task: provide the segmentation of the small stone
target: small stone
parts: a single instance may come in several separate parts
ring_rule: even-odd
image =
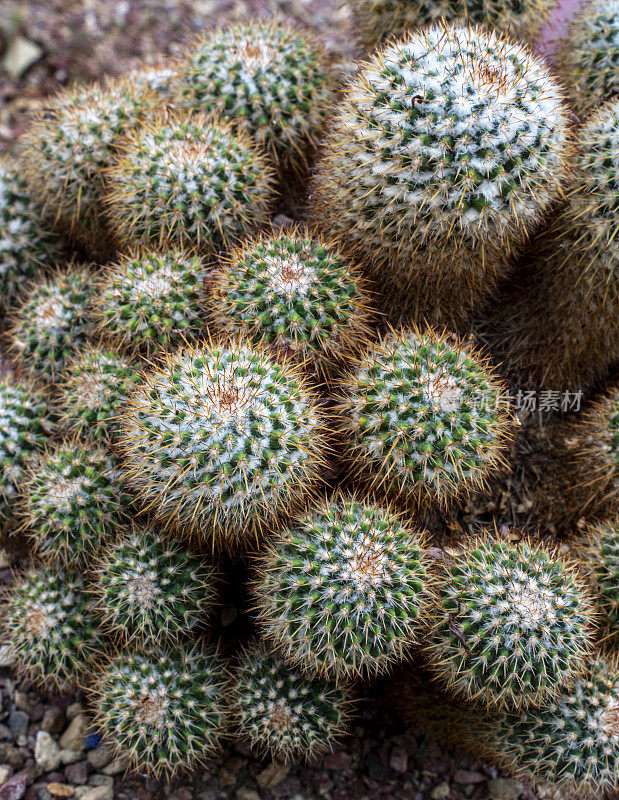
[[[25,760],[25,756],[19,749],[8,743],[0,743],[0,763],[10,765],[14,770],[18,770],[23,767]]]
[[[106,786],[99,786],[93,787],[83,793],[80,794],[80,800],[113,800],[114,796],[113,787],[111,784]]]
[[[67,750],[80,751],[85,748],[85,736],[90,723],[86,714],[80,713],[72,719],[67,729],[60,738],[60,747]],[[67,717],[69,717],[69,711],[71,706],[67,712]]]
[[[60,756],[62,764],[65,765],[73,764],[83,758],[83,751],[77,751],[62,749],[60,752]]]
[[[523,785],[517,781],[508,779],[498,778],[488,781],[487,788],[490,800],[516,800],[523,790]]]
[[[4,569],[10,566],[11,561],[7,552],[4,548],[0,548],[0,569]]]
[[[446,782],[442,782],[432,789],[430,796],[433,800],[446,800],[450,795],[450,785]]]
[[[0,765],[0,787],[7,781],[11,774],[12,770],[9,766],[5,765]]]
[[[88,782],[90,786],[108,786],[112,787],[114,783],[114,777],[100,774],[91,775]]]
[[[406,751],[399,747],[394,747],[390,756],[390,767],[395,771],[399,773],[404,773],[407,771],[408,761],[408,756]]]
[[[113,776],[126,771],[128,766],[129,761],[128,756],[124,755],[116,758],[101,769],[102,773],[109,776]]]
[[[71,720],[81,714],[85,712],[84,706],[80,702],[76,702],[69,705],[66,712],[67,719]]]
[[[13,711],[9,716],[9,726],[12,736],[15,738],[26,733],[30,722],[28,714],[24,711]]]
[[[347,752],[343,750],[327,754],[323,759],[323,769],[330,769],[338,771],[342,771],[349,768],[352,760],[350,754]]]
[[[75,763],[65,768],[65,775],[67,780],[73,785],[82,785],[86,784],[88,776],[88,765],[86,761],[80,761],[79,763]]]
[[[37,765],[47,772],[51,772],[57,769],[60,764],[60,749],[55,741],[50,734],[44,731],[38,731],[35,743],[34,757]]]
[[[66,721],[65,715],[58,707],[53,706],[46,709],[40,724],[41,729],[51,734],[59,734],[64,728]]]
[[[464,770],[456,770],[453,775],[453,779],[456,783],[463,784],[474,784],[484,782],[488,777],[479,772]]]
[[[12,646],[8,644],[0,646],[0,667],[10,667],[14,665],[16,660],[16,652]]]
[[[237,790],[236,795],[237,800],[260,800],[260,795],[255,790],[245,786],[242,786]]]
[[[193,800],[193,795],[191,791],[186,788],[182,787],[177,789],[174,794],[169,797],[169,800]]]
[[[75,789],[71,786],[61,783],[49,783],[46,787],[48,791],[52,796],[65,798],[67,797],[71,797],[75,794]]]
[[[2,65],[5,71],[13,78],[18,78],[23,74],[37,61],[43,56],[43,51],[38,45],[22,36],[18,35],[10,42],[3,60]]]
[[[33,704],[31,699],[27,693],[19,691],[15,691],[14,701],[16,708],[22,711],[29,711],[32,707]]]
[[[112,758],[112,753],[105,747],[102,746],[92,750],[87,753],[87,760],[89,764],[93,769],[98,770],[111,762]]]
[[[5,782],[3,786],[0,787],[0,800],[21,800],[26,791],[26,777],[18,775]]]
[[[265,768],[265,769],[256,776],[256,780],[259,786],[264,789],[271,789],[275,787],[285,779],[290,769],[284,764],[275,760]]]

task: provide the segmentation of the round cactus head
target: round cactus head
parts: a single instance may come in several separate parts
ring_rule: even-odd
[[[216,753],[219,748],[225,720],[225,707],[222,689],[224,675],[216,651],[195,647],[181,646],[142,653],[128,652],[112,659],[95,679],[92,689],[97,722],[103,734],[105,743],[121,757],[127,758],[131,767],[159,779],[171,778],[177,773],[197,766]]]
[[[201,259],[184,251],[172,249],[161,252],[142,250],[121,257],[118,262],[106,268],[101,277],[97,280],[93,304],[93,316],[99,334],[117,341],[120,346],[143,351],[147,354],[162,347],[177,344],[198,334],[203,327],[202,312],[204,305],[203,287],[205,268]]]
[[[253,590],[258,610],[258,621],[263,634],[283,647],[286,656],[292,663],[335,679],[372,676],[384,672],[406,654],[417,638],[420,610],[426,601],[432,582],[424,535],[410,526],[386,507],[336,497],[319,510],[300,519],[298,525],[285,531],[277,544],[269,549],[257,567]]]
[[[546,703],[585,671],[593,649],[593,620],[595,615],[592,599],[574,563],[549,548],[526,539],[510,541],[512,531],[505,539],[491,536],[471,539],[442,563],[440,587],[430,613],[432,623],[424,644],[424,652],[430,669],[450,692],[469,700],[477,700],[490,707],[519,708]]]
[[[323,462],[324,440],[322,420],[316,398],[297,369],[278,362],[267,352],[238,341],[211,342],[167,355],[162,367],[147,375],[131,396],[123,416],[121,449],[128,478],[146,507],[176,528],[199,535],[215,546],[233,544],[256,535],[263,527],[273,525],[280,516],[289,514],[308,498]]]
[[[209,287],[210,316],[214,324],[228,333],[245,335],[255,341],[264,341],[307,361],[312,366],[323,369],[340,360],[368,336],[369,303],[365,291],[365,283],[356,267],[346,261],[335,243],[328,242],[308,231],[293,229],[278,232],[274,230],[248,241],[244,241],[234,253],[222,262]]]
[[[310,676],[303,671],[292,667],[263,643],[259,642],[246,649],[231,680],[232,714],[238,735],[249,742],[250,746],[274,759],[290,762],[301,760],[312,761],[325,752],[331,750],[346,726],[351,706],[348,690],[338,688],[322,678]]]
[[[200,114],[192,117],[174,116],[156,117],[129,134],[122,144],[121,153],[107,172],[108,190],[106,201],[111,222],[121,241],[127,245],[150,243],[161,248],[197,246],[208,252],[228,247],[242,236],[253,231],[267,221],[269,209],[274,198],[273,170],[268,159],[248,136],[227,123],[208,115]]]
[[[49,277],[40,276],[26,288],[24,301],[12,311],[9,317],[8,345],[15,364],[39,378],[53,382],[65,371],[67,363],[84,341],[88,324],[88,313],[87,308],[91,292],[91,271],[83,266],[71,265],[66,269],[58,269]]]
[[[101,621],[102,627],[115,637],[139,647],[145,644],[162,646],[175,641],[192,630],[210,611],[216,594],[214,569],[197,558],[187,554],[186,549],[165,541],[165,535],[153,528],[136,524],[98,555],[96,563],[96,576],[93,592],[95,599],[95,610]]]
[[[480,355],[463,343],[433,332],[416,330],[409,332],[392,332],[357,359],[351,373],[341,381],[339,400],[340,425],[351,474],[376,489],[417,505],[449,502],[478,488],[502,465],[509,440],[511,417],[503,401],[503,387]]]
[[[588,525],[584,538],[580,532],[574,538],[575,550],[590,579],[597,605],[602,615],[603,626],[606,637],[615,644],[619,639],[619,516],[613,516],[607,522]]]
[[[48,689],[65,691],[78,683],[102,651],[100,640],[95,628],[82,578],[53,568],[47,569],[34,569],[18,577],[6,594],[3,612],[3,625],[6,641],[15,653],[17,668],[28,679]]]

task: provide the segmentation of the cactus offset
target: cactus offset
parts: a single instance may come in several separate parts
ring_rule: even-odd
[[[603,523],[591,524],[585,530],[584,535],[579,531],[573,538],[574,550],[581,560],[582,566],[588,575],[597,604],[602,616],[604,634],[614,645],[619,639],[619,516],[615,515]]]

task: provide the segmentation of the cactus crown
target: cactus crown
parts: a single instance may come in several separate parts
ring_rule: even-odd
[[[367,480],[374,486],[393,491],[417,503],[446,502],[479,486],[502,464],[510,423],[509,413],[501,406],[502,387],[491,370],[475,352],[462,343],[455,343],[432,332],[415,330],[411,332],[390,332],[383,340],[358,359],[353,372],[341,382],[339,401],[341,424],[353,472]]]
[[[287,762],[302,759],[310,761],[332,748],[334,743],[345,727],[351,706],[347,690],[338,688],[321,678],[309,676],[299,669],[292,668],[278,655],[273,653],[262,643],[257,643],[245,652],[231,682],[232,711],[239,734],[248,740],[251,746],[267,753],[270,756]]]
[[[282,513],[289,513],[310,490],[322,461],[323,439],[316,400],[296,369],[276,362],[267,352],[235,341],[190,348],[167,356],[164,367],[148,375],[132,396],[123,423],[123,448],[130,480],[145,502],[157,507],[156,513],[183,529],[214,537],[214,541],[233,543],[241,537],[251,536]]]
[[[98,325],[99,333],[119,341],[121,345],[144,349],[147,353],[153,349],[179,342],[199,331],[202,326],[201,313],[203,302],[204,265],[199,258],[181,250],[169,250],[163,253],[143,251],[124,256],[115,264],[107,268],[102,278],[98,280],[93,303],[94,318]]]
[[[182,635],[190,631],[209,611],[214,601],[214,570],[176,545],[164,542],[161,534],[150,528],[135,525],[98,556],[96,568],[96,582],[93,590],[96,600],[95,608],[105,628],[133,644],[142,645],[146,643],[162,645],[175,641]]]
[[[231,125],[208,115],[201,114],[190,118],[169,115],[148,122],[129,134],[122,144],[122,152],[107,173],[109,188],[106,200],[110,217],[120,238],[126,243],[152,243],[159,246],[198,246],[209,251],[227,247],[239,237],[252,231],[267,221],[269,207],[274,197],[272,168],[267,158],[246,135],[235,130]]]
[[[156,650],[142,654],[128,652],[111,660],[95,681],[93,689],[97,718],[107,744],[121,755],[128,757],[132,766],[157,778],[169,778],[182,769],[190,769],[214,754],[219,747],[224,721],[224,705],[221,691],[223,675],[215,650],[184,647]]]
[[[276,547],[271,547],[258,567],[254,591],[259,611],[259,622],[265,634],[284,646],[287,656],[295,663],[327,674],[335,678],[374,675],[401,659],[416,639],[419,611],[431,584],[425,552],[425,536],[408,526],[389,509],[342,498],[336,498],[283,534]]]
[[[606,522],[590,527],[583,543],[579,535],[576,541],[576,550],[582,557],[584,566],[592,580],[593,587],[598,605],[604,616],[604,623],[610,638],[616,640],[619,635],[619,517],[615,516]]]
[[[31,570],[19,577],[7,593],[3,624],[7,640],[16,653],[18,667],[28,678],[49,688],[64,690],[76,684],[90,664],[100,653],[99,638],[93,625],[88,598],[84,591],[84,582],[81,576],[50,568]]]
[[[427,660],[431,669],[448,689],[466,699],[478,699],[486,705],[517,708],[546,702],[585,670],[591,652],[593,607],[575,565],[546,547],[526,540],[515,543],[493,537],[472,539],[444,565],[440,590],[433,608],[433,620],[425,648]]]

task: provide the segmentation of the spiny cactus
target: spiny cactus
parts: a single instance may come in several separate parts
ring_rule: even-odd
[[[123,490],[116,459],[105,449],[99,446],[86,445],[80,440],[74,439],[49,447],[29,465],[24,479],[20,502],[20,514],[21,526],[38,555],[50,562],[61,562],[64,567],[84,566],[104,543],[116,536],[118,526],[129,518],[128,495]]]
[[[83,577],[53,568],[31,569],[18,577],[6,594],[2,623],[6,641],[15,653],[18,671],[28,679],[46,688],[65,691],[79,683],[93,663],[103,653],[99,635],[95,628],[89,605],[89,596],[85,593]]]
[[[106,203],[112,226],[123,244],[129,245],[150,243],[160,247],[197,247],[208,252],[228,247],[243,235],[251,232],[267,221],[269,208],[274,199],[273,170],[268,159],[247,135],[217,118],[203,114],[190,117],[170,115],[153,119],[129,134],[122,144],[122,152],[107,172],[108,188]]]
[[[426,602],[432,582],[424,535],[385,507],[336,497],[282,533],[279,541],[268,549],[257,565],[253,589],[260,628],[264,635],[282,647],[286,656],[292,663],[335,679],[372,676],[384,672],[406,654],[417,639],[420,610]]]
[[[214,569],[199,559],[188,554],[185,549],[165,541],[165,535],[150,526],[134,524],[130,530],[120,536],[118,540],[104,549],[96,558],[93,592],[96,612],[103,628],[115,637],[135,647],[173,643],[193,629],[210,611],[216,594]]]
[[[241,244],[239,248],[221,263],[209,286],[210,321],[229,334],[242,334],[254,340],[267,342],[308,362],[308,366],[324,369],[359,347],[361,341],[368,336],[369,303],[365,290],[365,283],[356,267],[344,259],[337,244],[324,240],[321,236],[299,228],[280,232],[273,230]]]
[[[353,0],[352,7],[356,14],[363,40],[368,47],[373,47],[389,37],[400,36],[410,30],[434,23],[440,19],[451,21],[458,20],[495,28],[519,40],[532,41],[538,38],[556,4],[554,0],[471,0],[406,0]]]
[[[346,727],[351,707],[350,691],[333,685],[319,677],[312,677],[292,667],[263,643],[258,642],[246,649],[232,677],[230,689],[232,714],[238,736],[247,740],[252,748],[285,762],[293,762],[301,759],[311,761],[332,748]]]
[[[328,113],[333,96],[334,81],[326,54],[321,44],[307,33],[296,30],[281,20],[254,20],[243,25],[230,25],[201,37],[187,49],[181,62],[183,101],[189,108],[199,107],[217,113],[239,126],[288,167],[299,166],[304,163],[308,149],[315,144]]]
[[[120,756],[128,758],[131,767],[157,778],[170,778],[182,770],[187,770],[200,764],[217,752],[225,723],[225,708],[222,692],[224,675],[216,652],[211,648],[182,646],[177,648],[158,649],[142,654],[127,652],[110,660],[101,673],[95,676],[92,688],[97,723],[104,736],[104,742]]]
[[[7,341],[10,353],[16,366],[23,368],[36,377],[53,382],[65,371],[68,361],[84,341],[88,325],[87,307],[91,290],[91,272],[86,266],[71,265],[65,269],[58,268],[50,277],[40,276],[25,289],[23,302],[12,310],[9,316],[9,327]]]
[[[55,425],[49,415],[47,398],[32,384],[16,380],[9,376],[0,375],[0,530],[13,513],[18,489],[24,476],[24,471],[27,463],[43,446],[48,436],[53,432]]]
[[[389,333],[356,360],[350,374],[342,379],[338,396],[338,412],[344,452],[351,476],[377,490],[396,496],[413,505],[448,504],[478,488],[503,465],[509,438],[511,418],[503,400],[503,388],[493,372],[477,352],[462,342],[439,335],[429,329]]]
[[[60,250],[59,240],[43,219],[40,207],[21,176],[19,163],[12,167],[0,160],[0,308],[4,308],[11,304],[21,292],[27,280],[32,278],[38,268],[52,265]]]
[[[448,691],[467,700],[477,700],[488,706],[516,709],[546,703],[585,671],[592,651],[595,613],[592,600],[575,564],[550,548],[527,539],[517,542],[492,536],[471,538],[441,565],[440,588],[428,614],[431,623],[423,647],[428,666]]]
[[[323,421],[314,395],[297,369],[274,360],[268,352],[237,341],[213,342],[167,354],[161,367],[147,375],[131,396],[123,417],[119,447],[125,458],[125,470],[142,503],[160,518],[183,531],[193,532],[215,547],[249,539],[304,503],[313,488],[324,457]]]
[[[605,637],[615,643],[619,638],[619,516],[615,516],[604,522],[587,526],[583,534],[579,531],[573,538],[573,546],[591,582],[598,608],[601,612]]]
[[[142,250],[123,256],[115,263],[107,268],[96,282],[93,294],[93,318],[98,334],[117,342],[121,346],[143,351],[147,354],[154,350],[189,339],[200,331],[204,324],[202,318],[205,300],[204,289],[205,268],[201,259],[185,251],[172,249],[161,252]]]
[[[151,94],[162,103],[175,104],[178,100],[180,71],[180,63],[177,59],[169,58],[160,58],[149,64],[145,63],[127,73],[124,78],[123,82],[125,86],[130,87],[136,96],[141,92],[146,92],[148,98]]]
[[[569,142],[568,113],[560,89],[546,66],[525,47],[495,32],[474,28],[440,25],[413,32],[381,49],[358,71],[349,84],[326,141],[312,191],[312,214],[327,230],[340,232],[387,294],[389,313],[456,328],[464,325],[488,297],[507,268],[509,259],[560,193],[568,175]]]
[[[584,116],[604,101],[619,94],[619,2],[615,0],[590,0],[584,6],[577,17],[572,20],[568,34],[561,42],[558,60],[558,72],[578,113]]]
[[[71,434],[94,440],[111,441],[118,426],[123,401],[129,389],[139,378],[139,366],[119,350],[97,344],[85,343],[68,363],[57,385],[57,409],[60,426]]]

